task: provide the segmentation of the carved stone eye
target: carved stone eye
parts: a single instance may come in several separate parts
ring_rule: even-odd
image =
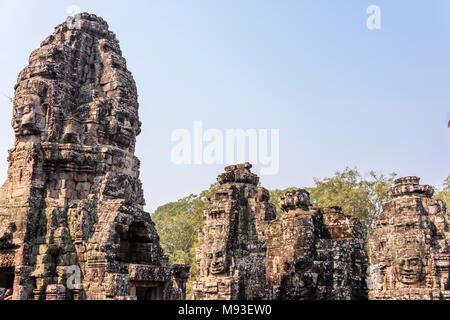
[[[410,260],[410,265],[413,266],[417,266],[418,264],[418,260],[417,259],[414,259]]]

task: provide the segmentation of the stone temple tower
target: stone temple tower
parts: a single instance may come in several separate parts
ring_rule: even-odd
[[[199,244],[196,254],[199,273],[198,278],[194,285],[194,299],[199,300],[252,300],[267,299],[267,294],[265,272],[265,233],[269,222],[276,218],[275,207],[268,202],[269,195],[267,190],[258,186],[259,178],[249,170],[253,167],[247,163],[226,167],[226,172],[218,177],[219,187],[209,198],[209,204],[203,215],[204,222],[199,233]]]
[[[393,200],[383,206],[383,211],[375,226],[374,231],[369,241],[371,264],[371,290],[369,294],[369,299],[386,299],[405,300],[418,299],[422,300],[437,299],[450,299],[450,249],[449,245],[450,237],[450,230],[449,219],[444,201],[432,199],[434,191],[431,186],[419,184],[421,178],[415,177],[407,177],[396,180],[396,184],[390,191]]]
[[[271,222],[267,234],[266,273],[268,285],[270,289],[270,300],[354,300],[367,299],[366,273],[368,262],[368,258],[364,246],[364,239],[361,224],[358,219],[344,214],[340,207],[322,208],[316,208],[311,205],[309,192],[302,189],[295,189],[283,193],[280,197],[279,205],[286,212],[281,218]]]
[[[20,73],[15,89],[12,124],[15,134],[15,146],[9,152],[9,165],[7,181],[0,190],[0,288],[13,286],[15,299],[176,299],[184,297],[188,266],[171,266],[159,243],[159,238],[149,214],[142,210],[145,204],[139,174],[140,162],[134,155],[136,138],[140,131],[136,85],[121,53],[118,41],[104,20],[94,15],[82,13],[55,27],[55,32],[42,42],[41,47],[31,53],[28,66]]]

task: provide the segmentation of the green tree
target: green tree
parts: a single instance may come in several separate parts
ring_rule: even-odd
[[[161,245],[165,252],[169,257],[172,264],[187,264],[191,265],[190,277],[187,287],[187,296],[191,298],[192,292],[192,282],[196,279],[197,271],[197,267],[195,261],[195,250],[198,240],[198,233],[203,221],[203,211],[208,204],[207,196],[212,193],[218,185],[214,184],[209,189],[202,192],[198,195],[191,195],[174,202],[158,207],[152,215],[153,220],[160,238]]]
[[[443,190],[438,193],[437,192],[436,199],[438,199],[443,200],[446,204],[447,205],[447,209],[449,209],[450,203],[450,174],[445,180],[443,184]]]
[[[382,204],[390,200],[388,194],[389,188],[393,185],[396,174],[394,173],[388,176],[382,174],[378,175],[373,170],[369,173],[367,178],[363,177],[357,169],[346,168],[343,172],[338,172],[332,177],[321,180],[315,179],[316,187],[307,189],[311,194],[311,201],[314,206],[321,207],[340,206],[344,212],[360,219],[364,229],[366,240],[370,236],[375,222],[378,218],[382,210]]]

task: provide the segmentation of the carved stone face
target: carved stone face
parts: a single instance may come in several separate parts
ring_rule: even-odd
[[[138,122],[136,118],[132,113],[125,110],[114,111],[111,121],[110,128],[112,132],[112,139],[120,146],[127,148],[132,144],[137,134],[138,128]]]
[[[286,211],[293,210],[300,208],[307,209],[310,204],[310,194],[305,190],[301,189],[297,189],[295,190],[288,191],[280,195],[279,205]]]
[[[45,126],[45,122],[44,113],[40,105],[40,100],[38,96],[29,96],[23,105],[15,106],[13,113],[12,125],[16,136],[26,136],[39,134]]]
[[[212,252],[208,253],[208,261],[210,261],[209,268],[209,270],[212,275],[216,275],[221,274],[226,272],[228,267],[227,260],[226,251],[223,249],[220,249],[216,250],[212,250]]]
[[[408,250],[403,252],[398,255],[395,261],[395,274],[397,279],[402,283],[410,285],[411,284],[417,283],[422,281],[424,277],[424,264],[422,258],[420,254],[417,250]]]

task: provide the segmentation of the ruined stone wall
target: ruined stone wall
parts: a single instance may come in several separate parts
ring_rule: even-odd
[[[94,15],[83,13],[57,26],[54,33],[42,42],[41,46],[31,54],[28,66],[20,73],[15,89],[12,125],[16,136],[14,148],[9,151],[9,165],[7,181],[0,190],[0,266],[14,268],[14,299],[122,299],[151,298],[164,299],[184,297],[187,266],[172,267],[159,244],[159,238],[149,214],[143,210],[145,202],[139,175],[140,161],[134,156],[136,137],[140,131],[136,85],[122,55],[118,41],[104,20]],[[67,280],[79,268],[82,282],[67,286]]]
[[[374,231],[369,240],[371,267],[371,282],[373,287],[369,294],[370,299],[384,299],[407,300],[418,299],[422,300],[437,299],[450,299],[450,250],[449,246],[450,232],[449,219],[444,201],[432,199],[434,192],[433,188],[427,185],[419,185],[420,177],[405,177],[397,180],[395,186],[390,190],[390,194],[393,199],[383,206],[383,211],[375,226]]]
[[[251,164],[245,164],[227,167],[226,172],[218,177],[219,187],[209,198],[209,204],[203,214],[204,222],[199,233],[199,244],[196,253],[198,268],[198,277],[194,285],[194,300],[240,300],[267,299],[267,292],[265,284],[265,235],[268,221],[275,219],[275,207],[268,202],[268,191],[258,186],[259,179],[256,175],[250,172]]]

